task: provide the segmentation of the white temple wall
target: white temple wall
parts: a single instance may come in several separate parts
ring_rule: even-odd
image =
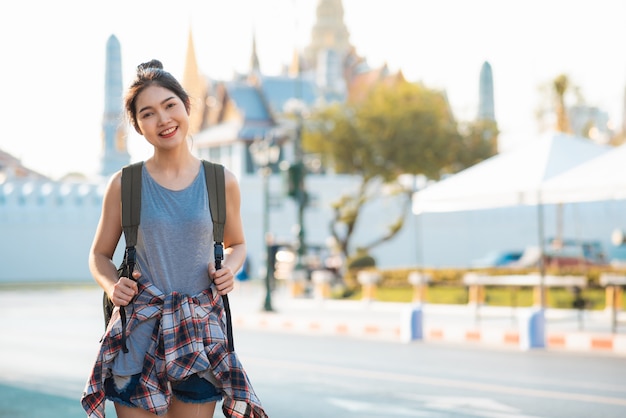
[[[58,183],[36,181],[22,182],[16,181],[0,185],[0,267],[0,282],[71,281],[82,281],[91,280],[87,262],[88,253],[98,220],[102,202],[102,188],[100,184]]]
[[[95,183],[5,182],[0,187],[0,282],[69,281],[92,281],[87,262],[88,253],[100,214],[105,181]],[[404,227],[395,238],[375,248],[372,252],[380,268],[424,266],[441,267],[467,267],[473,259],[483,257],[488,251],[522,249],[530,245],[538,245],[537,209],[534,205],[508,208],[452,213],[429,213],[418,216],[408,213]],[[601,241],[609,258],[626,259],[626,249],[611,244],[610,237],[614,229],[626,229],[626,201],[565,204],[560,211],[556,205],[545,205],[544,210],[544,237],[555,237],[560,229],[564,238],[595,240]],[[327,176],[311,175],[306,178],[306,186],[312,197],[311,205],[305,210],[306,242],[312,246],[324,246],[329,236],[329,223],[333,216],[331,204],[344,193],[354,191],[360,182],[349,176]],[[242,215],[253,275],[257,276],[265,256],[263,222],[263,179],[254,175],[240,179],[242,199]],[[296,238],[297,210],[295,202],[284,194],[284,178],[274,174],[269,180],[270,207],[269,216],[269,230],[280,243],[294,243]],[[353,247],[367,244],[384,233],[387,227],[400,213],[401,201],[396,198],[385,198],[367,205],[357,225],[353,241]],[[122,259],[123,238],[113,259],[117,265]]]

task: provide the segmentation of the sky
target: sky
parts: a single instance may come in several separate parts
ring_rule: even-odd
[[[128,86],[138,64],[157,57],[174,76],[182,79],[188,33],[192,30],[200,71],[214,79],[230,80],[234,72],[245,72],[249,65],[254,32],[262,71],[269,75],[276,74],[290,61],[294,49],[308,45],[318,0],[55,0],[8,0],[0,4],[0,45],[3,57],[0,66],[2,85],[0,149],[20,159],[25,166],[57,179],[69,172],[81,172],[89,176],[97,174],[101,145],[106,41],[113,33],[121,43],[124,87]],[[608,112],[613,125],[621,127],[626,81],[626,24],[626,0],[343,0],[344,17],[353,47],[375,68],[386,63],[392,71],[402,70],[406,78],[446,92],[457,120],[470,120],[476,116],[478,101],[478,83],[481,66],[486,60],[492,65],[496,116],[501,132],[501,150],[538,135],[535,111],[543,99],[539,88],[563,73],[579,88],[586,103]],[[133,161],[148,158],[151,153],[144,140],[129,130],[129,147]]]

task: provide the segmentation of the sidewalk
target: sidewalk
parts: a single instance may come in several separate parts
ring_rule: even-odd
[[[291,297],[286,288],[280,287],[271,294],[273,312],[262,311],[266,293],[261,282],[240,283],[230,298],[234,328],[322,335],[337,335],[361,338],[372,338],[403,342],[415,341],[457,343],[527,349],[530,308],[491,307],[485,306],[427,304],[417,307],[411,304],[370,301],[325,300],[308,297]],[[626,312],[619,312],[617,332],[613,334],[611,311],[582,311],[567,309],[546,309],[545,314],[545,349],[606,353],[626,355]]]

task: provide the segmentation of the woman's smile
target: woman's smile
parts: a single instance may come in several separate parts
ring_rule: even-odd
[[[171,127],[161,132],[159,135],[164,138],[168,138],[174,136],[178,129],[177,127]]]

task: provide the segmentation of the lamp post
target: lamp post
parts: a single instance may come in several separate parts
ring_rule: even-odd
[[[266,258],[265,287],[265,298],[263,306],[263,311],[273,311],[271,299],[271,277],[273,270],[270,265],[272,260],[271,259],[269,229],[269,176],[272,171],[271,166],[278,161],[280,154],[280,146],[275,143],[274,138],[272,134],[268,134],[263,139],[255,140],[250,146],[250,151],[255,163],[260,169],[263,181],[263,236]]]
[[[302,143],[303,115],[305,108],[304,103],[300,100],[294,100],[289,103],[288,110],[295,115],[296,120],[294,136],[294,154],[295,160],[289,167],[289,196],[293,198],[297,205],[297,257],[296,264],[294,268],[293,277],[294,281],[301,281],[306,278],[306,267],[304,263],[304,259],[306,252],[306,246],[304,214],[308,198],[305,187],[306,168],[304,162]]]

